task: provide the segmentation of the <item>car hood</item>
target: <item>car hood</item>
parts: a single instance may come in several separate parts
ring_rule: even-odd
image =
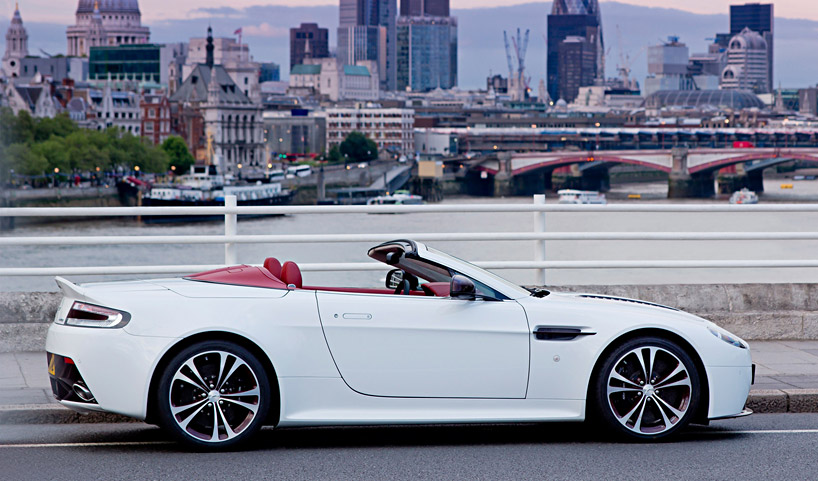
[[[565,319],[577,321],[581,320],[601,322],[612,322],[611,319],[627,319],[632,323],[644,325],[649,324],[662,324],[667,323],[674,324],[680,322],[707,323],[711,322],[700,317],[675,308],[645,301],[620,297],[585,293],[565,293],[551,292],[549,295],[541,298],[531,297],[518,300],[535,322],[542,322],[546,319]]]

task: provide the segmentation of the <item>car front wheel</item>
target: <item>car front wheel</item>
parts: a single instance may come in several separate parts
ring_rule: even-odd
[[[185,444],[204,449],[224,449],[244,442],[257,432],[266,418],[271,402],[271,389],[264,368],[251,352],[233,343],[218,341],[207,341],[190,346],[175,356],[165,369],[157,391],[160,422],[164,428]]]
[[[614,349],[604,361],[596,379],[595,402],[598,416],[611,431],[627,438],[644,440],[664,438],[678,431],[688,424],[697,410],[700,397],[700,385],[699,374],[694,363],[688,354],[676,344],[665,339],[653,337],[643,337],[631,340]]]

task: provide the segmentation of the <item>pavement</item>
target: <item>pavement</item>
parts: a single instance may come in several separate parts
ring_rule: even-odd
[[[748,398],[747,407],[758,413],[818,413],[818,341],[752,341],[750,344],[753,360],[756,365],[756,378]],[[0,424],[59,424],[113,422],[134,422],[126,417],[104,413],[80,414],[63,407],[53,398],[48,377],[45,352],[16,352],[12,353],[0,353]]]

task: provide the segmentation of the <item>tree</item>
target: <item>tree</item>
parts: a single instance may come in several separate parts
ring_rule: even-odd
[[[16,172],[25,175],[40,175],[45,174],[48,167],[48,162],[43,156],[33,152],[26,144],[16,143],[8,147],[5,152],[5,156],[8,160],[11,167]]]
[[[374,160],[378,158],[378,153],[377,144],[360,132],[352,131],[340,145],[340,153],[345,156],[350,160],[358,162]]]
[[[338,147],[338,145],[333,145],[326,157],[328,161],[335,163],[340,161],[342,156]]]
[[[175,173],[179,174],[183,174],[188,172],[191,166],[195,164],[195,160],[183,139],[178,136],[169,136],[161,145],[161,149],[167,154],[170,165],[175,167]]]

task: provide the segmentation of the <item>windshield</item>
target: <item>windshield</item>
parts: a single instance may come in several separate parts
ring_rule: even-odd
[[[509,289],[516,291],[522,296],[529,296],[531,292],[491,272],[481,268],[467,261],[430,247],[426,246],[427,251],[441,257],[451,260],[455,265],[458,263],[464,264],[471,269],[479,271],[483,275],[489,278],[493,281]]]

